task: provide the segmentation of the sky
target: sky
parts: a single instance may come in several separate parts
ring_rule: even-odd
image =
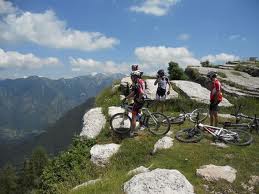
[[[0,0],[0,79],[25,77],[34,75],[57,79],[63,77],[67,78],[94,73],[122,73],[129,74],[131,65],[138,64],[141,70],[146,74],[154,74],[159,69],[167,69],[169,61],[177,62],[183,69],[188,65],[199,65],[201,61],[208,60],[213,63],[220,64],[232,60],[243,60],[251,56],[259,57],[259,27],[258,23],[259,17],[259,1],[254,0],[143,0],[23,0]]]

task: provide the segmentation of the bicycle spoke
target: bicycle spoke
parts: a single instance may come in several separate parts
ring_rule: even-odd
[[[148,118],[147,122],[148,128],[150,132],[156,135],[163,135],[167,133],[170,129],[170,124],[169,120],[166,116],[161,113],[152,113],[150,117]]]

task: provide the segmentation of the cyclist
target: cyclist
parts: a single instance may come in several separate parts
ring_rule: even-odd
[[[213,120],[215,123],[214,127],[218,125],[218,112],[219,110],[218,105],[222,100],[223,96],[222,98],[221,84],[217,78],[217,73],[212,71],[211,71],[207,73],[207,77],[210,79],[211,83],[210,101],[209,111],[210,113],[210,125],[214,126],[213,125]]]
[[[144,80],[141,79],[143,72],[137,70],[131,72],[132,88],[131,92],[130,93],[124,100],[129,99],[133,97],[134,99],[134,101],[132,111],[132,128],[130,134],[130,136],[134,136],[135,134],[136,123],[136,119],[137,115],[141,113],[141,108],[142,108],[144,104],[145,92],[145,84]],[[141,126],[141,123],[140,124]]]
[[[154,81],[154,85],[157,85],[158,84],[156,95],[156,99],[159,101],[165,101],[166,99],[166,95],[169,95],[170,93],[170,83],[168,78],[165,74],[165,73],[163,69],[159,69],[161,70],[158,70],[157,74],[157,78],[155,82]],[[164,105],[165,105],[163,102],[162,109],[162,113],[164,110]],[[166,91],[167,85],[169,86],[168,89],[168,91]]]

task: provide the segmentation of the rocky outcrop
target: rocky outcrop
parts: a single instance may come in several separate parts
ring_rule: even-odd
[[[126,96],[128,95],[130,91],[130,87],[132,84],[131,78],[129,77],[124,77],[121,81],[120,86],[122,95]]]
[[[204,78],[209,71],[213,71],[218,72],[218,76],[222,83],[222,89],[226,92],[236,96],[240,95],[244,96],[248,96],[259,97],[259,77],[254,77],[244,72],[237,71],[233,70],[229,70],[216,68],[198,67],[192,67],[191,69],[197,70],[201,77],[202,75]]]
[[[217,181],[221,179],[223,179],[231,183],[236,179],[236,173],[237,171],[233,168],[229,166],[217,166],[210,164],[211,165],[206,165],[202,166],[198,169],[196,171],[197,176],[199,176],[208,181]]]
[[[108,108],[108,112],[109,116],[112,116],[118,113],[123,113],[125,110],[120,107],[112,106]]]
[[[127,182],[124,185],[124,192],[127,194],[156,194],[160,193],[169,194],[193,194],[194,192],[193,186],[190,183],[180,172],[176,170],[160,169],[155,169],[155,170],[148,172],[141,173],[137,175],[136,175]]]
[[[85,114],[83,118],[83,126],[82,130],[80,134],[80,136],[85,136],[88,138],[94,138],[97,136],[98,136],[102,129],[105,125],[106,120],[104,114],[103,116],[102,109],[100,108],[93,108],[95,109],[91,109],[86,113]]]
[[[153,155],[155,153],[159,150],[164,149],[168,149],[172,147],[173,145],[173,139],[170,137],[166,136],[160,139],[155,143],[154,148],[152,152]]]
[[[210,97],[210,91],[204,87],[197,83],[189,81],[175,80],[170,82],[173,84],[178,88],[186,95],[191,99],[202,103],[209,104],[210,102],[209,95]],[[222,102],[218,105],[221,106],[228,107],[233,105],[225,98],[223,98]]]
[[[113,144],[98,145],[98,144],[93,146],[90,151],[91,156],[91,160],[95,165],[100,166],[104,166],[109,163],[109,158],[116,153],[117,153],[120,147],[120,145],[112,143]]]

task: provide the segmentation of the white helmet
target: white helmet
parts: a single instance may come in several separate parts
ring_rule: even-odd
[[[144,73],[139,70],[135,70],[137,71],[132,71],[130,75],[133,77],[133,76],[137,77],[141,77],[143,74]]]

